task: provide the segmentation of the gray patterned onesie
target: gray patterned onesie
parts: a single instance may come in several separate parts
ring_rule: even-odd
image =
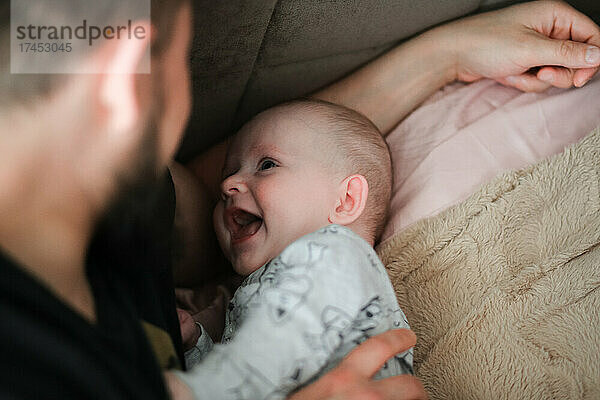
[[[383,265],[370,245],[349,229],[338,225],[329,225],[292,243],[277,257],[247,277],[235,294],[229,306],[222,343],[212,347],[204,341],[208,336],[204,331],[196,348],[186,354],[189,363],[195,359],[198,366],[189,372],[178,374],[199,399],[281,399],[295,389],[311,382],[336,365],[349,351],[368,338],[393,328],[409,328],[406,319],[399,307],[391,284]],[[389,360],[377,374],[377,379],[412,372],[412,349]]]

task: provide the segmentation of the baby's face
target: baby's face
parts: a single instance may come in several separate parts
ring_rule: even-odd
[[[248,275],[282,252],[293,241],[326,225],[331,211],[335,209],[337,188],[342,180],[324,166],[323,158],[329,149],[313,130],[292,114],[279,111],[259,118],[246,125],[235,137],[229,149],[223,172],[222,197],[214,211],[214,225],[220,245],[236,271],[242,275]]]

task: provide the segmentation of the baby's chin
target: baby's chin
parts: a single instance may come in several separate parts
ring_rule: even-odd
[[[233,268],[236,273],[240,275],[245,277],[249,275],[255,271],[259,269],[269,261],[269,259],[265,259],[264,261],[237,259],[239,260],[232,261]]]

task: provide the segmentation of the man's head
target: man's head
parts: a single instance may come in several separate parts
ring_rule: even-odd
[[[376,127],[365,117],[347,108],[321,101],[300,100],[282,104],[260,114],[244,126],[231,142],[223,173],[222,198],[215,210],[215,227],[221,246],[238,273],[247,275],[278,255],[289,243],[330,223],[346,225],[371,243],[380,235],[386,217],[391,187],[391,163],[388,148]]]
[[[152,22],[145,16],[136,14],[135,5],[140,2],[110,0],[104,1],[57,0],[36,2],[35,6],[19,11],[27,14],[28,21],[35,26],[61,25],[59,21],[81,21],[92,16],[107,23],[131,15],[135,25],[143,26],[149,34],[142,41],[125,38],[99,41],[85,54],[72,62],[99,65],[103,71],[120,70],[132,73],[66,74],[11,74],[9,50],[10,2],[4,2],[0,7],[0,87],[3,95],[0,101],[0,158],[8,160],[12,157],[33,158],[32,164],[25,168],[61,173],[71,185],[82,185],[93,200],[103,205],[117,193],[120,183],[135,180],[140,175],[152,175],[171,158],[178,144],[190,110],[187,51],[191,28],[190,5],[184,0],[165,2],[152,0]],[[151,47],[151,74],[135,74],[146,50]],[[3,165],[1,169],[13,173],[12,169]]]
[[[78,0],[43,0],[22,11],[29,13],[31,24],[51,25],[67,16],[69,21],[80,20],[90,13],[99,13],[104,21],[122,17],[123,12],[132,12],[134,25],[144,27],[149,34],[141,40],[125,38],[99,41],[90,52],[73,61],[93,64],[108,73],[51,75],[22,75],[10,73],[9,54],[9,1],[0,5],[0,153],[0,243],[0,247],[19,262],[43,274],[52,269],[79,271],[92,235],[100,219],[107,216],[109,221],[119,220],[119,216],[131,217],[146,208],[137,200],[144,200],[150,182],[155,180],[176,149],[189,113],[188,49],[191,33],[191,16],[189,0],[164,1],[152,0],[152,27],[146,16],[140,15],[138,20],[129,0],[82,1]],[[143,55],[151,45],[151,74],[136,74]]]

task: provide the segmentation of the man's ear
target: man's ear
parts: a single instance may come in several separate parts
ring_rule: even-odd
[[[130,39],[125,38],[109,40],[93,59],[96,62],[102,63],[103,69],[106,73],[98,75],[97,87],[98,91],[98,100],[100,108],[104,114],[104,122],[108,124],[109,130],[112,135],[111,140],[127,139],[123,132],[132,132],[139,123],[141,112],[140,104],[143,97],[151,97],[151,93],[141,93],[136,84],[139,77],[138,71],[143,70],[142,63],[150,63],[149,53],[151,25],[148,21],[135,21],[136,26],[142,26],[147,33],[143,39],[134,38]],[[151,90],[150,75],[147,73],[148,90]]]
[[[365,177],[356,173],[346,178],[341,182],[337,202],[335,207],[330,214],[329,218],[329,222],[341,225],[349,225],[358,219],[365,209],[368,195],[368,183]]]

